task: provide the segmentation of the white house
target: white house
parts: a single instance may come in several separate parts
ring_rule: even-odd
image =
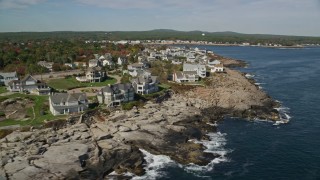
[[[117,64],[121,66],[125,63],[125,59],[124,59],[120,57],[118,57],[117,62]]]
[[[210,60],[208,62],[208,67],[212,68],[216,65],[217,65],[222,63],[218,60],[212,60],[214,61]]]
[[[50,94],[51,88],[47,86],[47,84],[36,79],[30,75],[28,75],[23,78],[24,79],[18,80],[14,80],[9,82],[8,85],[8,90],[12,92],[27,92],[39,95],[46,95]]]
[[[134,99],[134,89],[130,83],[125,83],[127,84],[119,84],[109,85],[104,87],[98,92],[97,97],[98,100],[100,104],[105,104],[108,106],[117,106],[121,104],[122,102],[126,102],[133,101]]]
[[[114,62],[112,60],[108,59],[104,59],[102,62],[102,64],[105,68],[105,66],[110,66],[108,67],[114,66]]]
[[[89,64],[88,62],[89,66],[90,67],[96,67],[100,66],[100,61],[97,59],[93,59],[89,60]]]
[[[178,71],[180,72],[175,72],[173,75],[173,81],[180,83],[187,82],[195,82],[199,80],[199,77],[196,71],[183,71],[185,72]]]
[[[190,64],[184,63],[183,66],[183,71],[185,72],[189,71],[193,71],[197,72],[197,75],[202,78],[205,78],[206,76],[206,69],[205,65],[195,64]]]
[[[212,73],[217,72],[224,72],[224,68],[223,64],[216,64],[218,65],[214,65],[211,69],[211,71]]]
[[[9,82],[14,80],[18,80],[18,77],[16,72],[0,72],[0,85],[4,85],[7,86]]]
[[[77,77],[75,78],[80,82],[100,82],[104,80],[107,76],[106,70],[105,72],[101,67],[91,67],[89,68],[88,68],[85,74],[85,76]]]
[[[66,93],[56,93],[49,96],[49,98],[50,110],[52,114],[56,116],[57,115],[75,113],[79,113],[85,111],[87,108],[88,110],[88,101],[85,93],[74,93],[70,94]]]
[[[141,75],[143,76],[139,76],[136,78],[131,80],[132,85],[135,90],[136,93],[139,94],[148,94],[153,93],[158,91],[158,87],[157,84],[159,83],[158,78],[157,76],[153,76],[149,75],[147,76]]]
[[[188,53],[187,57],[187,61],[193,63],[195,62],[196,58],[194,54],[192,53]]]

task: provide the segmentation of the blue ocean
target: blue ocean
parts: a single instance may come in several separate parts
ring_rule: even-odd
[[[241,71],[252,74],[263,90],[267,92],[273,98],[281,102],[283,111],[291,118],[288,124],[275,125],[271,122],[259,121],[249,122],[244,119],[232,118],[227,118],[222,122],[217,125],[219,133],[209,134],[212,141],[202,142],[208,149],[209,152],[220,154],[221,158],[213,160],[208,166],[198,166],[194,165],[184,166],[177,164],[165,156],[156,156],[146,153],[146,159],[148,163],[148,167],[147,175],[140,178],[149,179],[241,179],[249,180],[264,179],[302,180],[313,179],[320,179],[320,48],[284,49],[253,47],[198,46],[199,48],[210,50],[223,56],[243,60],[249,64],[247,68],[240,68]]]

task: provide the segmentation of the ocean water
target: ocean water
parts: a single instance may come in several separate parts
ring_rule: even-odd
[[[170,158],[163,156],[154,156],[145,152],[148,161],[147,174],[143,179],[243,179],[247,180],[254,179],[280,179],[289,180],[320,179],[320,48],[288,49],[278,49],[254,47],[233,47],[199,46],[199,48],[211,50],[218,54],[225,56],[243,60],[249,63],[248,67],[240,70],[252,74],[263,90],[267,92],[273,98],[281,102],[286,112],[291,118],[289,123],[276,126],[269,122],[261,121],[249,122],[243,119],[233,118],[228,118],[217,125],[219,132],[218,134],[209,134],[212,141],[202,142],[207,148],[209,152],[221,154],[221,158],[213,160],[208,166],[197,166],[193,165],[183,166],[171,161]]]

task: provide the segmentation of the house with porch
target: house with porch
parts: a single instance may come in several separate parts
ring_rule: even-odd
[[[14,80],[18,80],[18,77],[16,72],[0,72],[0,85],[3,85],[8,86],[9,82]]]
[[[180,83],[189,82],[194,82],[199,81],[199,76],[197,72],[195,71],[180,71],[173,73],[173,81]]]
[[[186,72],[193,72],[195,71],[199,77],[204,78],[206,77],[206,67],[205,65],[195,64],[190,64],[184,63],[183,66],[183,71]]]
[[[138,77],[131,80],[132,85],[134,89],[137,94],[142,94],[142,95],[146,94],[150,94],[158,91],[159,89],[157,85],[158,84],[159,84],[158,78],[157,76],[153,76],[149,75],[150,76],[138,76]]]
[[[219,72],[224,72],[224,68],[223,64],[217,64],[212,67],[211,68],[210,72],[212,73]]]
[[[29,75],[28,75],[23,78],[24,79],[18,80],[14,80],[9,82],[8,85],[8,90],[12,92],[28,92],[33,94],[42,95],[46,95],[50,94],[51,90],[51,88],[47,86],[47,84],[36,79],[33,76]]]
[[[88,109],[88,100],[85,93],[70,93],[72,94],[66,93],[56,93],[49,96],[49,100],[50,110],[52,114],[56,116],[57,115],[69,114],[76,113],[80,113]]]
[[[109,85],[104,87],[98,92],[97,97],[100,104],[105,104],[109,107],[118,106],[122,103],[125,102],[133,101],[134,99],[135,90],[131,84],[132,83],[126,83],[124,84],[119,84]]]
[[[78,82],[92,82],[90,83],[97,82],[101,82],[105,79],[107,78],[107,74],[105,70],[104,70],[100,67],[89,67],[86,72],[85,75],[86,76],[76,77],[76,80],[80,81]]]

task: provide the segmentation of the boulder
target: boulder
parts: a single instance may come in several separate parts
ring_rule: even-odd
[[[95,140],[99,141],[100,140],[112,138],[112,135],[110,133],[103,131],[99,128],[91,128],[91,131]]]
[[[4,167],[5,170],[7,174],[13,174],[29,166],[28,161],[27,163],[27,159],[17,159],[16,157],[15,161],[11,162],[12,163],[7,163]]]
[[[35,160],[34,161],[34,165],[41,168],[42,169],[50,170],[50,172],[60,173],[64,175],[68,175],[68,172],[73,171],[78,172],[83,170],[82,165],[88,158],[88,154],[89,146],[84,144],[72,143],[67,143],[69,144],[64,144],[57,146],[53,146],[49,147],[47,151],[43,154],[43,158]]]
[[[121,132],[128,132],[132,130],[128,127],[124,126],[121,126],[117,129]]]
[[[7,143],[8,142],[17,142],[23,140],[24,140],[31,137],[32,133],[33,132],[19,132],[15,131],[10,134],[6,136]]]

